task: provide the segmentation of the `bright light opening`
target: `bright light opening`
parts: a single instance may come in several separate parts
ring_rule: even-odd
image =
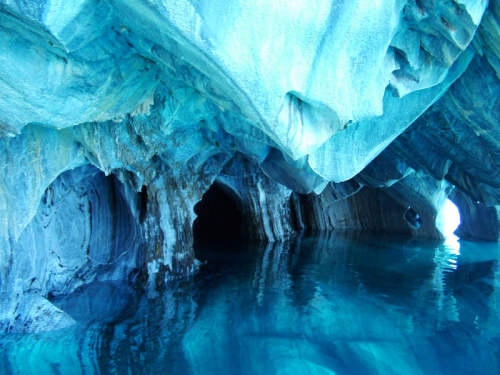
[[[457,228],[460,224],[460,215],[458,209],[454,203],[447,199],[445,204],[444,211],[444,222],[443,233],[446,237],[453,236],[453,233]]]

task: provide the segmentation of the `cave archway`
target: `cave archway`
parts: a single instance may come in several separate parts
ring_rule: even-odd
[[[241,205],[235,193],[228,187],[218,182],[214,182],[202,197],[202,200],[195,205],[194,210],[197,217],[193,224],[193,233],[195,246],[207,243],[238,243],[241,239],[241,228],[242,222]]]
[[[443,234],[447,237],[454,235],[455,230],[457,229],[461,222],[460,213],[457,206],[449,199],[447,199],[444,207],[443,218]]]

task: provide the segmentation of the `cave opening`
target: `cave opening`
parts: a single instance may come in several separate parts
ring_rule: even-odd
[[[421,227],[422,225],[422,220],[420,216],[412,207],[408,207],[404,214],[404,218],[412,228],[417,229]]]
[[[140,221],[142,224],[145,220],[147,213],[148,193],[147,188],[144,184],[139,194],[139,205]]]
[[[447,237],[454,235],[455,230],[457,229],[461,222],[460,214],[458,209],[456,205],[449,199],[447,199],[444,207],[443,234]]]
[[[241,240],[241,232],[242,220],[241,207],[235,194],[231,189],[220,183],[214,182],[202,197],[202,200],[195,205],[194,210],[197,217],[193,224],[193,233],[195,246],[207,244],[218,244],[239,243]]]

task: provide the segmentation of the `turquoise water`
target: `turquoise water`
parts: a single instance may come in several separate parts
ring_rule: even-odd
[[[193,279],[181,281],[164,291],[136,291],[121,283],[95,283],[73,294],[52,301],[65,310],[78,322],[68,329],[35,334],[10,334],[0,338],[0,373],[8,374],[291,374],[500,374],[500,247],[496,244],[459,242],[453,239],[440,243],[382,236],[335,232],[330,236],[305,238],[280,244],[253,243],[240,246],[214,246],[197,249],[197,257],[208,262]]]

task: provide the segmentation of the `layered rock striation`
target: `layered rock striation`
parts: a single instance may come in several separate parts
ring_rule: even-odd
[[[193,274],[198,266],[193,249],[194,240],[205,236],[195,230],[215,230],[211,225],[225,214],[212,212],[227,198],[238,220],[225,226],[234,236],[275,242],[299,233],[341,229],[369,229],[440,238],[444,203],[451,191],[465,221],[458,232],[463,238],[499,241],[499,172],[498,96],[500,88],[500,2],[492,0],[327,1],[281,4],[258,1],[200,1],[80,0],[70,3],[39,0],[31,2],[0,0],[0,163],[2,170],[0,181],[0,324],[3,331],[51,329],[71,324],[71,318],[46,300],[94,280],[131,280],[154,292],[168,280]]]

